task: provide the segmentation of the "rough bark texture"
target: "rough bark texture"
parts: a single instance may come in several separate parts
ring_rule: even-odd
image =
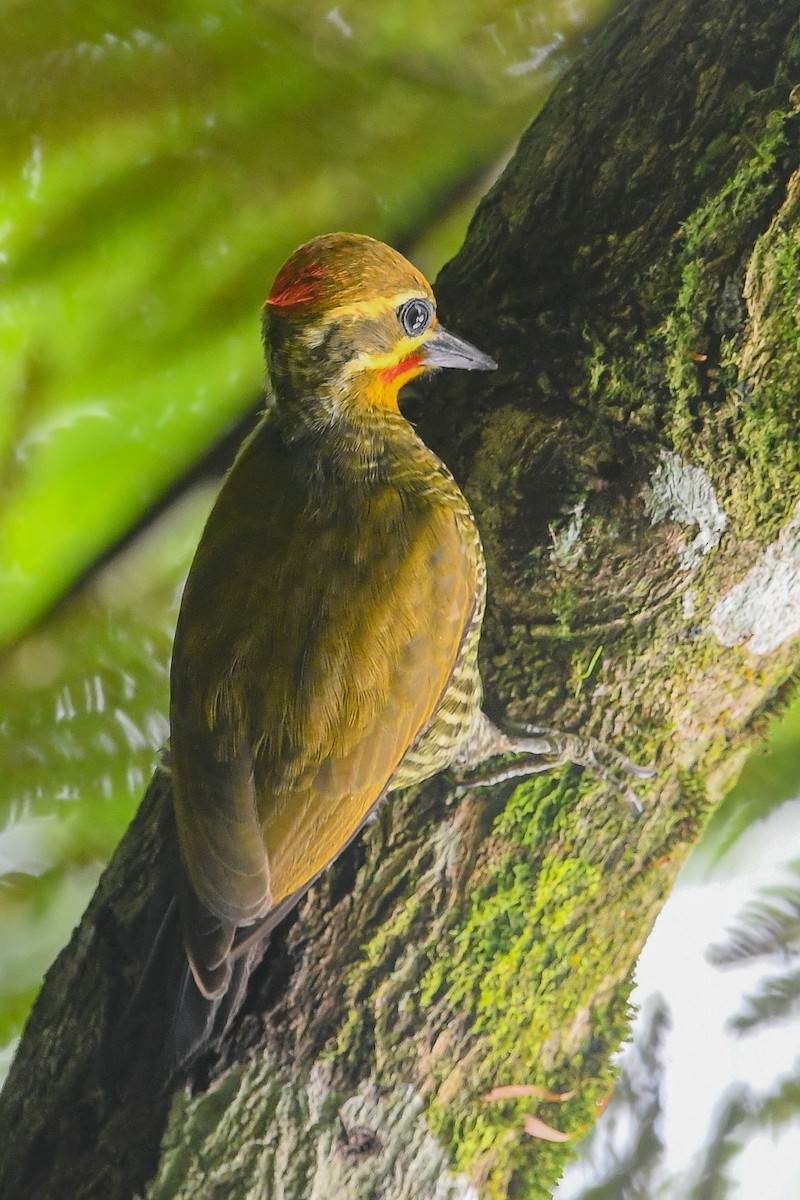
[[[548,1196],[566,1153],[520,1132],[525,1110],[570,1131],[587,1126],[610,1081],[608,1057],[625,1032],[631,968],[682,859],[797,666],[800,595],[797,421],[800,158],[798,151],[800,28],[796,4],[771,0],[650,0],[627,7],[561,85],[476,215],[465,246],[437,285],[444,321],[496,355],[503,367],[493,379],[444,378],[408,407],[466,489],[485,537],[490,569],[490,603],[482,663],[492,712],[590,732],[659,767],[638,822],[606,787],[575,770],[489,791],[459,794],[442,781],[393,800],[272,940],[231,1034],[185,1086],[159,1098],[148,1080],[167,1011],[155,1001],[132,1049],[110,1041],[163,897],[154,895],[169,854],[168,779],[159,773],[71,943],[49,973],[0,1104],[4,1200],[64,1196],[117,1200],[130,1197],[388,1198]],[[566,1102],[482,1100],[490,1086],[514,1083],[576,1093]]]

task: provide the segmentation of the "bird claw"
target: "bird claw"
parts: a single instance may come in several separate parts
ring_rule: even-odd
[[[598,740],[550,728],[526,725],[511,726],[526,736],[506,736],[502,754],[532,755],[539,760],[512,763],[490,772],[479,772],[475,775],[454,778],[458,787],[471,788],[492,786],[515,778],[521,778],[555,769],[568,763],[580,766],[605,783],[626,800],[634,815],[643,813],[643,805],[637,794],[624,779],[625,774],[640,779],[652,778],[656,773],[655,765],[640,766],[613,748]]]

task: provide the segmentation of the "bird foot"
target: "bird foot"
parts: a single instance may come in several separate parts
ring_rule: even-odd
[[[651,778],[656,774],[655,766],[638,766],[614,748],[596,739],[545,727],[523,725],[515,727],[517,735],[501,734],[490,757],[505,755],[525,755],[525,761],[510,763],[493,770],[481,770],[452,777],[458,786],[471,788],[492,786],[511,779],[522,778],[552,770],[566,764],[580,765],[609,786],[626,800],[633,812],[638,816],[644,810],[641,801],[626,779],[626,775],[641,779]]]

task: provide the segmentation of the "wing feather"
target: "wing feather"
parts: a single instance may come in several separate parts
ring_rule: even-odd
[[[275,429],[266,421],[242,451],[209,519],[186,588],[173,654],[171,719],[175,810],[185,870],[197,898],[226,928],[253,923],[307,884],[348,842],[387,787],[404,754],[430,720],[446,688],[475,602],[476,566],[464,544],[452,506],[388,483],[372,486],[369,495],[314,504]]]

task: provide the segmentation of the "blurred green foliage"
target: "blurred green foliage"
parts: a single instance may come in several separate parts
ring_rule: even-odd
[[[146,787],[158,753],[167,738],[168,660],[182,583],[215,487],[196,488],[108,565],[0,661],[0,978],[0,1047],[19,1032],[46,969],[77,923],[106,861],[122,833]]]
[[[289,250],[312,234],[339,227],[365,231],[406,246],[491,166],[529,120],[548,81],[566,58],[565,47],[606,0],[592,0],[576,14],[566,3],[417,2],[390,0],[337,5],[188,0],[161,5],[123,0],[81,6],[7,1],[0,6],[3,24],[0,260],[4,277],[0,349],[5,368],[0,396],[0,643],[20,633],[133,521],[259,391],[262,376],[257,314],[273,274]],[[448,230],[447,251],[459,242],[464,220]]]

